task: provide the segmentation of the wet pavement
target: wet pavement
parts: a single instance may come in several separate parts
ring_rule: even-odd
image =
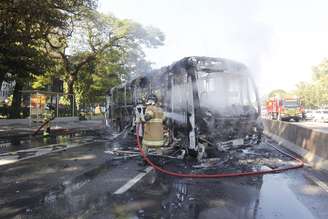
[[[6,138],[2,138],[0,142],[1,145],[0,150],[0,154],[22,150],[45,146],[48,145],[57,144],[72,143],[77,142],[75,143],[80,143],[81,140],[85,141],[91,138],[93,139],[94,131],[86,130],[84,131],[80,131],[76,133],[72,133],[68,134],[64,133],[61,134],[51,135],[49,137],[45,138],[42,136],[31,136],[31,135],[19,137],[15,137],[11,136]]]
[[[328,218],[328,190],[325,186],[328,182],[327,173],[316,171],[308,167],[281,173],[256,176],[213,179],[197,179],[172,177],[157,172],[151,168],[138,165],[140,159],[134,156],[130,158],[105,152],[115,149],[130,149],[134,147],[134,139],[129,137],[125,138],[119,136],[115,138],[107,132],[96,131],[60,137],[64,141],[50,140],[51,144],[65,145],[74,144],[78,146],[59,151],[54,151],[39,157],[18,161],[16,163],[0,166],[0,218],[129,218],[306,218]],[[154,161],[173,171],[199,173],[248,171],[264,168],[274,168],[280,165],[293,165],[292,160],[280,154],[267,144],[263,143],[255,148],[243,148],[236,152],[233,159],[221,159],[225,161],[199,164],[188,161],[157,159],[153,157]],[[39,146],[44,144],[43,140],[39,138]]]
[[[63,133],[73,133],[78,132],[82,130],[95,130],[104,129],[105,125],[103,120],[86,120],[84,121],[71,121],[53,122],[51,128],[53,133],[57,135],[61,135]],[[0,147],[9,140],[14,139],[18,137],[28,137],[34,133],[43,123],[32,123],[31,125],[25,124],[14,124],[6,125],[0,124]],[[42,135],[42,130],[38,132],[38,136]]]
[[[325,133],[328,133],[328,123],[318,122],[306,121],[302,121],[304,122],[298,122],[300,123],[294,122],[293,123],[293,124],[303,127],[309,128],[313,130]]]

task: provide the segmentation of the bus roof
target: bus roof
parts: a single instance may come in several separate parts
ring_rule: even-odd
[[[180,59],[182,60],[177,61],[170,65],[157,69],[151,71],[138,76],[125,83],[123,87],[126,85],[134,85],[140,83],[144,83],[153,79],[153,78],[160,77],[171,72],[175,73],[180,72],[179,69],[189,69],[193,68],[197,70],[209,73],[213,72],[217,73],[221,72],[239,75],[249,75],[249,72],[246,66],[242,63],[227,59],[221,58],[210,57],[200,56],[192,56],[188,57]],[[122,83],[121,85],[115,87],[122,87]]]

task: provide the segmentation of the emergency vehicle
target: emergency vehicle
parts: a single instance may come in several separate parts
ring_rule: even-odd
[[[266,108],[269,119],[285,121],[289,121],[292,119],[297,122],[301,120],[303,117],[303,112],[304,110],[300,103],[300,102],[299,98],[295,96],[291,97],[281,97],[276,96],[269,98],[266,102]]]

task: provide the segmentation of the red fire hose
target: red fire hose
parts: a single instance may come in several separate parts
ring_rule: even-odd
[[[55,117],[53,117],[49,120],[46,120],[33,134],[33,136],[37,135],[40,130],[47,124],[51,121],[55,119]]]
[[[146,162],[156,170],[165,174],[172,176],[180,177],[193,178],[219,178],[228,177],[249,176],[253,176],[266,174],[271,173],[276,173],[289,170],[294,169],[300,168],[304,166],[304,162],[301,160],[289,154],[270,144],[271,146],[281,153],[299,162],[297,163],[299,164],[292,166],[288,167],[278,168],[270,170],[260,171],[245,172],[237,173],[229,173],[207,174],[199,174],[185,173],[173,172],[162,168],[153,163],[145,154],[141,146],[140,141],[138,135],[136,139],[137,143],[137,147],[139,150],[141,155]],[[137,130],[136,133],[138,133],[139,126],[137,126]]]

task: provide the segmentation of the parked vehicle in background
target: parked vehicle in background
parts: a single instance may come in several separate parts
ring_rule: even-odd
[[[306,109],[305,112],[305,120],[313,120],[315,116],[316,110],[308,109]]]
[[[304,117],[304,110],[300,103],[299,98],[295,96],[291,97],[278,97],[277,96],[269,98],[266,103],[267,111],[267,112],[269,119],[287,121],[293,120],[297,122],[303,119]]]
[[[320,109],[316,111],[314,115],[314,119],[312,119],[316,122],[328,122],[328,109]]]

